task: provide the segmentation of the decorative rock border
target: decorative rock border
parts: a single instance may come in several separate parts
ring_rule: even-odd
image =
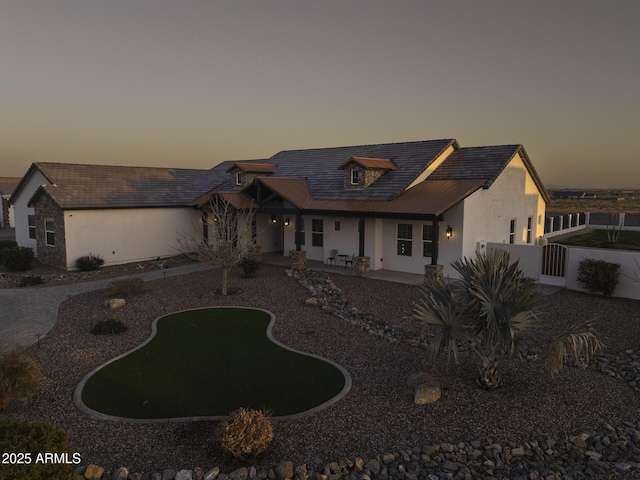
[[[386,453],[367,460],[362,458],[342,459],[326,463],[321,459],[316,459],[313,465],[304,464],[295,466],[289,461],[284,461],[272,468],[243,467],[223,474],[217,466],[208,470],[198,467],[188,470],[165,469],[161,472],[132,472],[122,467],[111,473],[96,465],[76,469],[78,480],[310,480],[436,480],[443,479],[466,480],[507,478],[517,480],[569,480],[600,474],[611,474],[631,471],[635,475],[640,467],[640,424],[626,423],[619,427],[605,425],[597,431],[586,431],[566,439],[536,438],[522,444],[510,443],[501,445],[490,441],[474,441],[454,445],[445,443],[411,447]]]
[[[285,461],[269,469],[252,466],[224,473],[216,466],[208,470],[198,467],[188,470],[165,469],[161,472],[130,472],[122,467],[111,473],[96,465],[78,467],[77,480],[358,480],[476,480],[480,479],[547,480],[570,480],[597,475],[610,475],[619,478],[637,476],[640,471],[640,423],[625,422],[618,426],[604,425],[595,430],[586,430],[577,435],[562,439],[537,437],[523,443],[497,444],[488,439],[453,445],[445,443],[410,447],[382,454],[368,460],[359,457],[328,462],[316,457],[313,464],[302,464],[294,467],[293,462]],[[349,305],[341,291],[324,273],[307,270],[286,270],[287,275],[297,280],[307,288],[319,307],[328,313],[392,342],[402,341],[415,346],[426,345],[426,338],[416,338],[399,328],[385,324]],[[598,357],[591,368],[624,382],[640,394],[640,349],[613,354],[606,353]]]

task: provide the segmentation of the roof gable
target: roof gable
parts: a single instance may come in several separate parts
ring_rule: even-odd
[[[369,168],[389,170],[395,170],[396,167],[392,160],[388,159],[377,158],[359,157],[351,157],[336,168],[338,169],[343,169],[351,163],[353,162],[358,164],[365,168]]]

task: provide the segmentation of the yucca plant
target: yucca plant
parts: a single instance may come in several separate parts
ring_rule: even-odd
[[[481,364],[477,381],[485,389],[491,390],[500,386],[499,360],[521,355],[524,347],[522,334],[539,320],[537,315],[543,298],[536,290],[537,282],[524,276],[516,261],[511,264],[508,252],[497,249],[490,249],[473,259],[463,258],[452,263],[453,268],[460,274],[460,280],[452,284],[447,284],[440,278],[428,278],[423,286],[421,300],[414,305],[414,317],[431,325],[438,327],[439,331],[429,345],[428,352],[431,358],[445,353],[459,363],[459,345],[463,344],[476,355]],[[553,352],[554,358],[548,365],[552,373],[557,372],[567,354],[577,360],[594,355],[602,346],[590,324],[584,324],[566,331],[552,342],[549,353]]]

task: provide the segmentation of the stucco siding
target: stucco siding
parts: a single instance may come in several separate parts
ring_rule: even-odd
[[[462,254],[466,256],[474,256],[479,241],[510,244],[510,221],[515,218],[515,231],[514,244],[527,244],[527,234],[528,218],[532,217],[531,244],[535,244],[536,238],[543,234],[543,224],[545,203],[520,157],[517,153],[502,173],[488,189],[481,189],[475,192],[464,200],[464,241]]]
[[[73,210],[65,211],[67,258],[67,267],[71,269],[75,268],[75,260],[81,256],[91,253],[101,256],[105,261],[105,266],[152,259],[179,254],[177,238],[179,234],[185,233],[194,236],[202,235],[198,212],[190,208],[148,208],[144,209]]]
[[[29,201],[39,187],[44,184],[48,184],[47,180],[39,171],[34,170],[32,174],[15,197],[14,202],[15,231],[16,241],[20,246],[32,248],[37,257],[37,239],[29,238],[28,215],[34,215],[34,209],[27,206]]]

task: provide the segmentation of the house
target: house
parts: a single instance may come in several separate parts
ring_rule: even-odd
[[[198,214],[189,204],[195,193],[209,190],[226,181],[226,175],[214,171],[186,169],[86,165],[41,162],[32,164],[21,180],[10,200],[16,211],[16,240],[19,245],[33,248],[39,261],[66,269],[74,269],[76,259],[90,253],[100,255],[108,265],[153,259],[177,254],[176,231],[192,231],[197,224]]]
[[[20,177],[0,177],[0,197],[1,201],[0,216],[0,228],[14,228],[14,213],[13,208],[9,203],[9,198],[20,181]]]
[[[102,255],[108,264],[167,255],[177,234],[205,215],[209,197],[223,197],[239,209],[251,207],[256,210],[256,242],[264,252],[303,252],[307,259],[326,261],[332,249],[350,258],[355,257],[362,271],[384,269],[423,274],[426,268],[444,266],[444,275],[454,275],[449,263],[463,256],[472,256],[488,242],[532,244],[544,233],[543,219],[548,196],[523,146],[509,145],[462,148],[455,139],[438,140],[283,151],[267,159],[223,162],[210,170],[151,169],[136,167],[103,167],[40,163],[32,165],[12,197],[17,216],[16,237],[20,244],[35,247],[41,260],[71,269],[76,258],[90,252]],[[135,241],[141,249],[126,246]]]

